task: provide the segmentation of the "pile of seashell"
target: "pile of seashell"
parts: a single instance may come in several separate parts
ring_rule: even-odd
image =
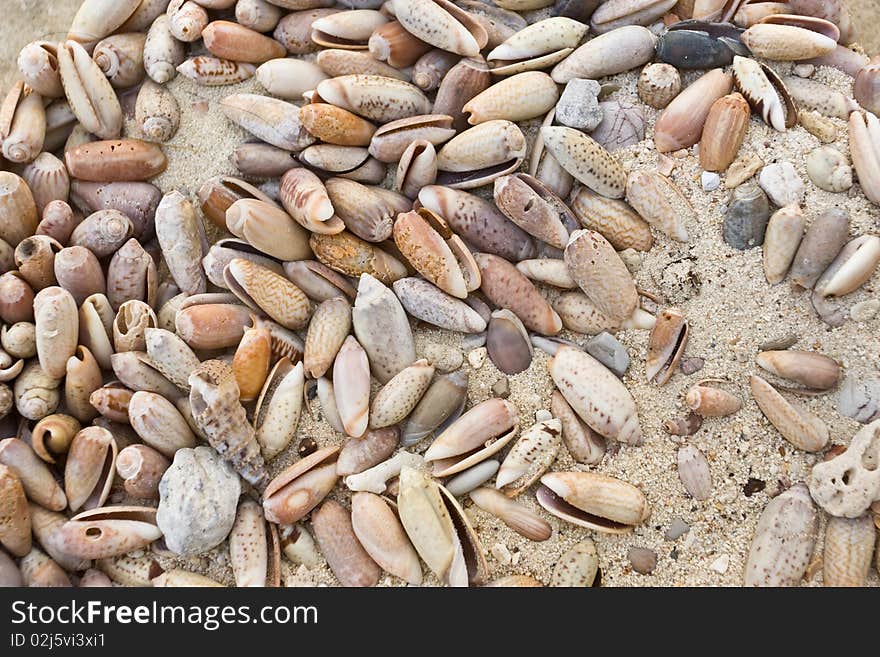
[[[418,586],[428,570],[444,585],[589,586],[596,584],[600,555],[588,534],[558,560],[550,583],[521,574],[490,582],[486,550],[464,506],[476,505],[531,541],[548,540],[554,529],[543,515],[517,499],[532,495],[547,514],[601,535],[631,531],[649,519],[652,503],[637,486],[596,470],[608,449],[638,450],[644,439],[636,401],[621,379],[630,358],[611,334],[622,329],[647,330],[647,380],[662,387],[679,369],[690,329],[684,313],[637,287],[620,251],[649,251],[656,239],[686,242],[700,217],[668,174],[666,154],[695,148],[707,182],[723,174],[732,196],[719,238],[738,250],[762,246],[767,284],[790,280],[807,291],[821,319],[834,327],[846,318],[833,301],[868,282],[880,262],[880,236],[851,236],[847,213],[830,207],[804,228],[803,189],[791,162],[763,166],[738,154],[753,117],[782,132],[799,123],[818,137],[837,130],[825,117],[849,119],[850,158],[828,145],[808,154],[809,178],[822,190],[845,192],[857,181],[868,200],[880,203],[880,68],[851,45],[854,27],[840,0],[769,2],[709,0],[457,0],[184,0],[84,0],[64,42],[31,42],[17,59],[21,76],[0,107],[3,170],[0,174],[0,401],[6,438],[0,442],[0,585],[63,586],[219,586],[200,573],[160,567],[155,554],[197,556],[226,543],[236,586],[279,585],[281,556],[310,567],[324,559],[342,586],[375,586],[382,571]],[[821,512],[827,513],[824,584],[863,585],[871,565],[880,508],[880,413],[874,396],[849,379],[845,390],[864,425],[847,448],[828,453],[807,479],[773,498],[761,515],[745,570],[746,585],[798,585],[811,561]],[[254,137],[230,154],[242,177],[210,178],[194,198],[149,183],[168,164],[161,143],[173,138],[180,121],[178,102],[165,84],[179,73],[202,85],[232,85],[254,76],[268,94],[230,93],[218,109]],[[417,355],[412,320],[467,335],[505,375],[527,370],[536,347],[551,354],[552,402],[524,427],[516,406],[500,394],[468,408],[468,369]],[[793,389],[751,376],[751,396],[768,420],[795,449],[820,453],[830,442],[827,425],[789,397],[835,389],[843,368],[824,354],[782,348],[760,352],[757,366],[800,387]],[[640,107],[610,100],[605,76],[640,69],[639,99],[662,112],[652,129],[658,169],[628,172],[613,151],[645,139],[646,119]],[[736,413],[744,403],[727,382],[707,378],[686,391],[689,416],[668,421],[667,432],[688,437],[707,419]],[[854,99],[802,77],[779,77],[763,60],[836,67],[854,77]],[[709,498],[712,485],[706,456],[684,443],[676,459],[681,483],[695,501]],[[347,438],[342,446],[321,446],[297,430],[300,414],[317,399],[326,422]],[[138,137],[124,135],[122,95],[134,89]],[[568,472],[552,469],[563,448],[582,467]],[[588,352],[559,333],[596,335]],[[296,448],[299,457],[278,473],[271,461]],[[683,89],[680,70],[707,71]],[[209,246],[203,217],[223,237]],[[544,122],[534,135],[520,126],[533,118]]]

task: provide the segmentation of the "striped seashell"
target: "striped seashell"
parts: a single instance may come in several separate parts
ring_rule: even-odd
[[[864,587],[870,567],[876,532],[869,513],[857,518],[830,517],[826,526],[823,559],[823,585],[827,587]]]
[[[569,206],[584,228],[598,232],[603,235],[616,250],[631,248],[641,251],[649,251],[654,243],[649,224],[626,203],[620,200],[607,198],[594,192],[587,187],[581,186],[571,199]]]
[[[176,67],[176,71],[187,78],[202,86],[221,86],[235,84],[249,79],[254,76],[256,70],[255,65],[201,55],[184,60]]]
[[[312,311],[311,302],[305,294],[289,280],[265,267],[244,259],[233,259],[224,271],[224,277],[230,290],[250,308],[264,313],[286,328],[297,330],[306,327]]]

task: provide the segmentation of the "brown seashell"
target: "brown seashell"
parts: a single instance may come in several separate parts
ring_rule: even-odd
[[[509,219],[532,235],[556,248],[564,249],[570,235],[563,221],[573,219],[570,211],[562,200],[538,180],[526,174],[512,174],[495,180],[493,193],[496,205]]]
[[[207,303],[188,306],[179,310],[175,319],[176,332],[192,349],[216,349],[236,346],[242,337],[245,327],[251,323],[251,312],[246,306],[230,303]]]
[[[755,360],[758,365],[771,373],[786,379],[800,383],[813,390],[828,390],[835,387],[840,379],[841,367],[834,359],[819,353],[794,350],[780,350],[776,351],[762,351],[756,356]]]
[[[708,114],[700,143],[700,164],[705,171],[724,171],[735,160],[747,132],[750,115],[749,105],[741,94],[735,93],[723,97],[714,102]]]
[[[51,558],[34,546],[29,553],[22,558],[20,565],[21,575],[24,586],[33,587],[71,587],[72,585],[64,570]]]
[[[418,38],[404,28],[402,24],[397,21],[391,21],[375,28],[369,38],[368,48],[372,56],[381,61],[387,62],[392,67],[401,69],[413,66],[419,58],[430,50],[431,46]]]
[[[491,83],[491,76],[488,65],[482,57],[478,56],[463,59],[450,69],[438,88],[432,112],[438,114],[448,115],[454,118],[454,123],[453,127],[457,130],[464,130],[468,127],[467,118],[462,110],[466,103],[489,87]]]
[[[654,242],[649,224],[624,202],[616,199],[609,199],[594,192],[582,185],[570,201],[570,208],[584,228],[598,232],[610,242],[615,249],[621,250],[631,248],[641,251],[649,251]]]
[[[134,139],[122,139],[120,140],[101,141],[84,144],[65,153],[65,162],[71,176],[83,180],[96,182],[141,181],[151,178],[164,171],[167,165],[166,157],[158,145]]]
[[[326,8],[334,5],[328,0],[313,0],[309,2],[302,2],[302,6],[285,8],[298,10],[284,16],[278,23],[273,33],[273,37],[285,47],[290,54],[305,54],[315,52],[320,49],[319,45],[311,39],[312,27],[313,22],[317,19],[339,13],[339,9]],[[282,0],[279,4],[286,4],[286,0]]]
[[[352,113],[336,106],[323,103],[312,103],[303,107],[300,113],[300,119],[307,130],[318,139],[328,143],[350,146],[368,146],[376,129],[374,125]]]
[[[643,493],[635,486],[616,478],[593,472],[552,472],[544,475],[541,479],[542,486],[538,490],[536,496],[539,504],[551,513],[571,523],[604,533],[624,533],[643,523],[650,515],[651,510]]]
[[[462,59],[457,54],[439,49],[432,49],[419,57],[413,65],[412,82],[424,91],[431,91],[437,89],[452,67]]]
[[[664,63],[655,63],[645,66],[640,75],[638,82],[638,95],[641,100],[655,109],[663,109],[681,92],[681,80],[679,72],[674,66]]]
[[[380,570],[358,540],[352,527],[351,514],[337,502],[330,500],[325,502],[312,514],[312,525],[318,545],[335,575],[342,585],[347,587],[364,586],[374,586],[378,581]]]
[[[175,38],[171,32],[169,17],[166,13],[162,13],[154,19],[149,28],[144,46],[144,65],[147,75],[158,84],[164,84],[172,79],[177,73],[176,69],[183,61],[185,57],[185,47],[183,43]]]
[[[102,506],[109,494],[115,472],[115,464],[117,453],[117,446],[112,434],[106,429],[92,426],[81,430],[75,435],[68,452],[64,473],[65,492],[71,510],[92,509]]]
[[[676,240],[685,242],[689,240],[687,226],[696,222],[697,218],[695,210],[686,197],[672,180],[658,172],[643,170],[630,173],[627,179],[626,190],[626,199],[637,213],[651,225]]]
[[[100,211],[91,214],[75,227],[69,239],[69,246],[79,246],[87,248],[98,258],[104,258],[113,254],[132,236],[133,228],[131,220],[121,212],[109,209]]]
[[[206,9],[191,0],[172,0],[167,11],[169,29],[174,38],[185,43],[193,42],[201,38],[202,32],[210,20]]]
[[[97,257],[87,248],[80,246],[73,246],[60,250],[54,260],[54,273],[59,286],[68,291],[73,297],[75,302],[82,303],[88,297],[95,294],[104,294],[106,286],[102,269]]]
[[[45,235],[53,238],[63,245],[65,245],[77,222],[78,218],[74,216],[73,211],[68,204],[64,201],[55,200],[50,202],[44,209],[42,219],[36,229],[36,235]]]
[[[347,278],[334,271],[322,263],[315,261],[302,260],[284,263],[284,271],[288,278],[292,281],[312,299],[318,302],[322,302],[337,296],[347,297],[353,300],[357,292]]]
[[[529,508],[509,498],[502,492],[486,487],[481,487],[470,492],[470,498],[477,506],[499,519],[519,534],[532,541],[543,541],[549,539],[552,534],[552,529],[549,524]]]
[[[120,382],[133,390],[154,392],[170,398],[176,398],[179,394],[177,388],[154,368],[145,352],[120,352],[112,355],[110,359],[112,368]]]
[[[407,81],[410,77],[404,72],[400,71],[386,63],[375,59],[369,52],[338,49],[327,49],[319,52],[315,61],[322,70],[330,77],[337,77],[345,75],[377,75]],[[310,42],[316,48],[316,44]]]
[[[368,187],[355,181],[344,178],[331,178],[325,182],[326,191],[336,215],[345,223],[347,229],[357,236],[370,242],[383,242],[391,236],[394,216],[399,212],[410,210],[411,202],[396,193],[376,187]]]
[[[306,326],[312,310],[311,304],[306,295],[287,279],[272,271],[248,260],[238,258],[231,261],[224,271],[224,278],[231,291],[248,306],[254,310],[262,311],[284,327],[291,329],[300,329]]]
[[[531,365],[533,349],[528,334],[518,317],[507,309],[503,309],[493,312],[488,327],[486,345],[490,359],[501,372],[510,375],[516,374],[527,369]]]
[[[705,74],[689,86],[672,101],[661,114],[655,123],[654,142],[657,150],[663,153],[691,147],[700,140],[706,120],[715,101],[731,92],[733,84],[733,77],[719,68]]]
[[[282,356],[269,373],[262,389],[254,413],[254,423],[256,439],[260,445],[264,458],[272,459],[284,450],[295,436],[304,398],[304,385],[305,381],[302,363],[297,363],[294,367],[287,356]]]
[[[93,54],[93,60],[115,88],[127,88],[132,87],[142,82],[146,76],[144,64],[144,45],[147,38],[145,34],[138,32],[132,33],[118,33],[102,39],[95,47]]]
[[[62,288],[53,286],[40,291],[34,299],[34,308],[37,352],[41,366],[48,376],[59,379],[65,375],[67,359],[73,355],[76,349],[78,335],[77,306],[71,294]]]
[[[90,400],[91,394],[102,386],[102,377],[100,367],[91,352],[85,347],[80,345],[66,363],[66,370],[64,394],[65,403],[69,412],[79,420],[85,423],[98,415],[96,409],[91,405]]]
[[[346,275],[356,277],[364,273],[368,273],[387,285],[407,275],[406,267],[398,260],[375,246],[358,238],[346,231],[332,235],[313,234],[308,242],[318,259],[327,266]]]
[[[257,64],[287,55],[285,47],[277,41],[256,31],[234,22],[222,20],[217,20],[209,23],[203,30],[201,36],[208,51],[220,58],[227,60]]]
[[[20,480],[10,467],[0,464],[0,543],[15,556],[25,556],[31,549],[31,521],[24,489]]]
[[[62,547],[69,555],[85,559],[98,559],[121,555],[145,547],[162,536],[162,532],[156,525],[156,510],[150,507],[120,506],[109,506],[85,511],[75,516],[60,529],[59,541]]]
[[[0,275],[0,318],[7,323],[13,323],[23,321],[33,321],[34,317],[33,307],[34,291],[18,272],[13,271]]]
[[[398,444],[399,438],[399,430],[395,427],[387,427],[380,429],[370,429],[360,438],[349,437],[340,451],[336,466],[337,474],[341,477],[360,473],[384,461],[391,456]]]
[[[610,198],[620,198],[624,195],[626,184],[626,174],[618,160],[603,147],[587,135],[577,130],[563,126],[547,126],[540,129],[541,138],[544,146],[563,168],[575,178],[595,191]]]
[[[394,189],[410,198],[415,199],[422,188],[435,182],[438,174],[437,155],[433,144],[426,140],[417,140],[410,143],[402,155],[398,166],[395,178]]]
[[[656,323],[649,337],[648,354],[646,360],[646,372],[648,381],[663,386],[673,375],[682,356],[687,343],[688,333],[688,322],[680,310],[676,308],[667,308],[658,314]]]
[[[46,119],[42,98],[36,93],[24,87],[24,83],[19,80],[9,93],[0,108],[0,138],[2,138],[2,155],[12,163],[28,163],[33,161],[43,149],[46,130]]]
[[[386,166],[370,156],[367,148],[329,144],[315,144],[302,151],[299,155],[299,160],[307,167],[323,177],[332,176],[344,177],[367,184],[378,184],[384,180],[386,173]],[[331,221],[330,225],[337,229],[340,224],[335,221]]]
[[[369,120],[383,123],[427,113],[431,104],[421,90],[409,83],[397,79],[373,75],[346,75],[320,82],[315,91],[324,101],[355,113]]]
[[[134,227],[133,236],[137,239],[146,241],[153,236],[155,211],[163,193],[154,185],[144,182],[122,182],[100,183],[73,180],[71,184],[71,202],[88,214],[107,209],[117,210],[128,216]]]
[[[47,509],[54,511],[63,511],[67,506],[67,499],[62,488],[58,485],[52,473],[45,464],[26,443],[16,438],[8,438],[0,441],[0,464],[8,467],[19,479],[29,500]]]
[[[162,250],[164,259],[176,283],[182,292],[191,295],[202,293],[206,291],[206,279],[201,263],[205,248],[204,228],[195,212],[195,208],[191,201],[177,191],[172,191],[164,196],[156,210],[155,219],[157,237]]]
[[[742,403],[739,397],[723,389],[705,385],[701,383],[691,387],[686,394],[685,401],[692,412],[702,417],[720,417],[730,415],[737,412],[741,408]]]
[[[258,138],[280,148],[293,151],[300,151],[314,142],[314,138],[306,132],[300,120],[300,108],[285,101],[255,94],[239,93],[228,96],[221,101],[220,106],[225,116]]]
[[[158,276],[155,262],[151,256],[147,253],[136,239],[132,238],[125,243],[113,256],[107,270],[107,296],[111,306],[117,309],[127,300],[141,300],[151,306],[155,304],[157,291],[157,282]]]
[[[111,383],[94,391],[89,399],[93,407],[103,416],[112,421],[119,422],[128,422],[129,418],[129,413],[128,409],[130,401],[134,393],[117,382],[116,384]]]
[[[22,170],[22,177],[27,183],[32,193],[37,209],[38,214],[42,216],[46,208],[54,200],[67,202],[69,193],[70,181],[65,164],[52,154],[44,151]]]
[[[140,300],[131,300],[123,303],[120,307],[114,320],[112,329],[115,350],[119,352],[130,351],[146,351],[145,331],[149,328],[155,328],[157,324],[157,318],[151,307]]]
[[[255,65],[207,56],[196,56],[182,62],[176,67],[176,71],[200,85],[207,86],[221,86],[240,83],[247,80],[254,76],[256,70]]]
[[[467,189],[482,185],[518,168],[524,159],[526,152],[526,143],[524,135],[517,125],[507,120],[491,120],[479,124],[459,134],[444,145],[437,154],[438,183],[453,188]]]
[[[277,25],[284,13],[281,7],[271,4],[265,0],[241,0],[235,3],[235,16],[238,23],[255,31],[265,33],[273,30]]]
[[[34,234],[37,227],[38,219],[35,201],[27,184],[21,177],[3,170],[0,174],[0,238],[14,248],[25,238]]]
[[[240,392],[240,400],[245,401],[251,401],[257,398],[267,378],[271,364],[271,337],[267,328],[251,328],[246,330],[232,360],[232,367]]]
[[[131,396],[128,403],[128,418],[133,429],[146,445],[156,450],[166,457],[172,458],[179,449],[195,447],[197,440],[186,420],[174,405],[164,397],[155,393],[146,391],[138,391]]]
[[[198,192],[199,201],[202,212],[221,230],[227,230],[226,213],[235,201],[244,198],[260,200],[277,207],[277,203],[257,188],[243,180],[229,176],[216,176],[206,181],[200,188]]]
[[[263,253],[281,260],[299,260],[311,257],[311,250],[306,242],[308,233],[280,208],[265,201],[243,198],[233,203],[226,212],[226,222],[230,232],[243,239]]]
[[[605,439],[580,420],[561,392],[554,390],[551,397],[551,414],[560,420],[562,427],[562,440],[572,458],[579,463],[594,464],[601,462],[606,450]]]
[[[822,19],[784,14],[767,16],[741,34],[741,40],[752,52],[755,56],[778,61],[796,61],[820,56],[830,53],[836,48],[840,33],[839,29],[834,24]]]
[[[609,242],[596,231],[574,231],[565,249],[565,261],[573,278],[599,311],[614,322],[622,322],[632,316],[638,306],[638,297],[632,277],[625,265]]]
[[[293,153],[278,148],[269,144],[248,142],[244,142],[235,148],[229,159],[242,175],[255,178],[268,178],[279,177],[292,167],[300,166]]]
[[[55,257],[62,247],[55,239],[47,236],[36,235],[25,239],[19,243],[14,252],[15,262],[22,277],[37,291],[57,283],[54,271],[54,263]]]
[[[263,496],[263,506],[265,517],[269,522],[293,524],[310,512],[332,489],[338,478],[336,471],[336,458],[339,450],[338,446],[321,449],[291,465],[276,476],[268,485]]]
[[[70,444],[74,436],[81,428],[77,419],[69,415],[59,414],[54,414],[45,417],[38,421],[34,427],[31,437],[31,444],[34,451],[41,459],[51,464],[56,463],[56,457],[67,453]]]

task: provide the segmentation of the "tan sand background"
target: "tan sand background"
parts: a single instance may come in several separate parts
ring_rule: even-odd
[[[790,483],[803,480],[818,457],[793,450],[765,420],[747,394],[748,374],[758,371],[752,360],[761,343],[790,334],[798,335],[797,348],[818,350],[839,360],[848,371],[864,376],[880,367],[880,318],[831,330],[817,319],[805,295],[793,292],[786,282],[770,288],[763,277],[760,249],[736,253],[719,238],[727,191],[702,192],[699,181],[700,169],[694,157],[679,161],[672,176],[700,213],[698,226],[688,226],[694,240],[686,246],[659,236],[636,274],[636,283],[684,309],[692,325],[687,355],[705,358],[706,368],[689,378],[678,372],[664,388],[646,385],[644,370],[647,333],[630,331],[618,334],[634,361],[624,381],[637,400],[646,442],[641,448],[625,447],[605,459],[598,469],[641,486],[653,507],[652,519],[628,536],[592,535],[599,550],[603,585],[735,585],[741,583],[744,563],[757,518],[772,494]],[[193,196],[204,179],[219,173],[234,173],[227,157],[245,134],[228,123],[215,107],[230,88],[202,89],[179,77],[171,84],[183,111],[180,133],[165,147],[171,165],[156,182],[164,191],[176,188]],[[707,502],[697,502],[686,496],[676,473],[677,444],[661,429],[663,421],[681,412],[683,393],[702,377],[727,377],[747,401],[741,412],[729,418],[710,420],[689,440],[710,458],[714,492]],[[544,543],[529,542],[480,510],[472,510],[472,516],[487,550],[492,577],[527,573],[547,582],[559,555],[590,533],[548,517],[555,530],[552,538]],[[879,231],[877,208],[868,203],[855,186],[849,193],[833,195],[810,186],[804,170],[804,158],[819,142],[799,127],[782,134],[775,132],[753,120],[742,152],[755,151],[766,161],[792,160],[809,188],[805,205],[808,219],[834,203],[851,212],[853,235]],[[2,0],[4,20],[0,33],[0,87],[5,92],[15,75],[15,61],[19,48],[34,38],[62,38],[79,0]],[[538,352],[530,370],[510,378],[511,399],[518,404],[526,427],[540,408],[548,408],[552,384],[546,372],[546,357]],[[836,413],[836,393],[802,401],[828,423],[833,443],[846,444],[860,425]],[[231,583],[225,550],[219,549],[183,565]],[[489,361],[471,373],[471,403],[491,397],[490,388],[501,376]],[[657,156],[649,140],[620,153],[626,169],[654,168]],[[660,560],[652,576],[632,572],[626,554],[633,545],[655,550]],[[326,566],[311,571],[285,565],[284,576],[288,585],[336,582]],[[304,412],[300,435],[313,435],[321,446],[339,441],[315,410],[313,417]],[[853,3],[859,26],[878,25],[880,1]],[[435,341],[458,348],[459,337],[420,328],[416,346]],[[878,276],[862,289],[844,300],[846,307],[877,296]],[[852,79],[825,69],[815,78],[849,92]],[[674,518],[687,521],[691,532],[672,542],[663,535]],[[634,74],[614,78],[622,86],[615,98],[636,100]],[[750,477],[767,483],[764,491],[746,497],[743,490]],[[870,29],[869,52],[880,51],[880,30]],[[575,468],[564,449],[553,469]],[[847,153],[845,123],[837,122],[842,136],[835,146]],[[289,455],[271,464],[274,473],[290,460]],[[532,493],[526,493],[521,501],[537,509]],[[402,582],[383,574],[383,585],[398,585]],[[252,80],[235,90],[248,91],[258,88]],[[807,581],[821,583],[821,567]],[[129,121],[126,133],[137,137],[136,129]],[[877,573],[872,570],[871,584],[878,585]],[[656,113],[646,110],[651,126]]]

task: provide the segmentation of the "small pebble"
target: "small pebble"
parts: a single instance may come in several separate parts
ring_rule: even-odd
[[[730,561],[730,556],[727,554],[723,554],[713,561],[710,567],[712,570],[720,574],[725,573],[728,569]]]
[[[305,436],[299,443],[297,450],[298,455],[303,459],[318,450],[318,446],[315,440],[309,436]]]
[[[795,64],[792,69],[793,74],[799,77],[804,78],[808,78],[812,76],[815,71],[815,66],[812,64],[805,64],[801,63],[799,64]]]
[[[734,248],[740,250],[747,250],[763,244],[767,225],[771,214],[770,204],[767,196],[762,189],[753,183],[747,183],[733,190],[722,228],[722,236],[725,242]]]
[[[679,518],[672,519],[672,521],[664,536],[666,540],[673,541],[685,534],[690,530],[690,524]]]
[[[664,154],[658,153],[657,160],[657,168],[658,172],[667,177],[671,175],[676,165],[676,161]]]
[[[618,254],[630,272],[634,274],[640,270],[643,264],[644,258],[642,253],[632,248],[628,248],[618,253]]]
[[[749,153],[734,161],[726,171],[725,186],[728,189],[732,189],[738,186],[750,178],[762,168],[765,162],[755,153]]]
[[[624,375],[630,364],[630,358],[625,347],[610,334],[607,332],[602,332],[589,340],[584,347],[585,351],[595,358],[613,372],[620,378]]]
[[[880,310],[880,299],[870,299],[856,304],[850,309],[850,315],[851,319],[857,322],[866,322],[874,318]]]
[[[828,118],[823,116],[816,111],[801,110],[799,114],[799,124],[823,143],[831,143],[836,141],[838,137],[838,131],[836,125]]]
[[[493,384],[491,389],[494,396],[504,399],[508,398],[510,394],[510,390],[509,381],[506,376],[501,378]]]
[[[508,548],[504,544],[496,543],[490,549],[491,554],[493,555],[498,562],[509,566],[512,562],[512,556]]]
[[[681,359],[679,366],[683,374],[690,375],[702,369],[705,364],[705,359],[698,357],[685,357]]]
[[[719,174],[712,172],[704,171],[701,175],[701,182],[703,191],[713,191],[719,188],[721,180]]]
[[[780,208],[790,204],[803,202],[805,191],[805,186],[792,163],[783,161],[768,165],[763,168],[759,176],[759,184],[774,204]]]
[[[810,152],[806,159],[806,170],[811,181],[815,185],[823,190],[834,193],[844,192],[851,188],[853,183],[853,173],[846,156],[836,149],[830,146],[821,146]]]
[[[481,333],[471,334],[465,335],[461,340],[461,348],[466,351],[469,351],[484,346],[487,338],[486,332]]]
[[[765,490],[766,484],[763,480],[752,477],[749,477],[746,484],[743,487],[743,492],[746,497],[750,497],[756,493]]]
[[[657,555],[653,550],[641,547],[633,547],[629,549],[628,558],[633,569],[638,573],[647,575],[652,573],[657,564]]]
[[[485,363],[487,356],[487,349],[484,347],[480,347],[472,350],[467,354],[467,359],[472,368],[477,369],[481,368]]]
[[[843,415],[865,424],[880,418],[880,377],[876,377],[864,379],[858,379],[851,375],[847,375],[841,384],[838,396],[838,410]]]
[[[604,114],[599,105],[597,97],[601,90],[600,84],[596,80],[576,79],[569,81],[560,97],[556,107],[556,120],[563,125],[589,132],[595,129],[604,118]]]

